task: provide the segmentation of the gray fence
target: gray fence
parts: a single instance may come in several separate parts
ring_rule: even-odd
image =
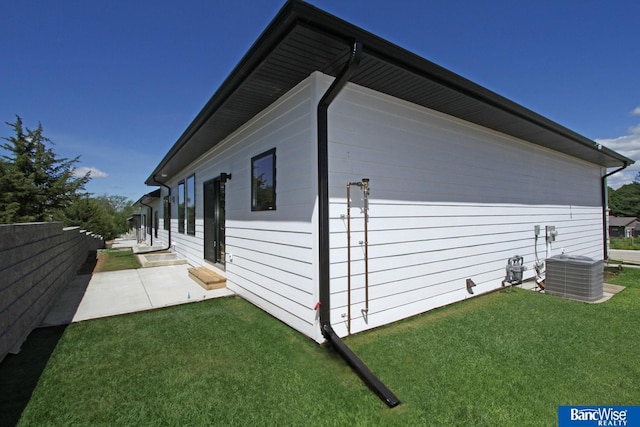
[[[17,352],[29,333],[38,326],[46,315],[59,292],[71,281],[91,250],[105,247],[103,238],[75,227],[63,228],[62,223],[28,223],[20,224],[0,225],[0,361],[9,353]]]

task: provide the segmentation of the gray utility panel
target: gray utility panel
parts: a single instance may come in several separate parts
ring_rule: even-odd
[[[597,261],[585,256],[572,256],[564,254],[562,255],[557,255],[546,260],[546,269],[545,292],[549,294],[582,301],[593,302],[603,297],[603,260]]]

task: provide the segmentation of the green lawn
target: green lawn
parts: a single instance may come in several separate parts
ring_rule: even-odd
[[[98,260],[97,268],[93,272],[100,272],[121,270],[128,269],[136,269],[142,267],[130,248],[122,248],[120,249],[107,249],[99,251],[97,256]]]
[[[610,249],[631,250],[640,250],[640,239],[636,238],[610,238]]]
[[[606,303],[590,305],[517,289],[504,290],[449,306],[383,328],[349,337],[345,341],[401,400],[399,407],[388,409],[329,347],[319,346],[240,298],[228,298],[69,325],[58,343],[21,418],[20,425],[316,425],[320,426],[425,425],[524,426],[556,425],[558,404],[640,405],[640,271],[627,269],[609,280],[629,287]]]

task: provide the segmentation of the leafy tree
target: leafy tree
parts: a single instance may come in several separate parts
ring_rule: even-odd
[[[128,231],[128,224],[127,219],[134,213],[133,201],[130,200],[123,196],[103,194],[105,195],[96,197],[96,200],[102,204],[113,219],[114,225],[114,231],[115,235],[119,235]]]
[[[609,187],[608,191],[609,206],[612,216],[634,217],[640,217],[640,182],[635,182],[624,185],[617,190],[615,190]]]
[[[17,115],[15,123],[6,122],[13,130],[14,136],[2,138],[7,141],[0,145],[6,154],[0,156],[0,223],[28,222],[49,220],[56,210],[65,208],[77,198],[90,178],[90,173],[80,177],[74,175],[75,165],[79,160],[79,156],[72,159],[60,158],[47,145],[53,142],[44,136],[41,123],[34,131],[25,127],[21,118]]]

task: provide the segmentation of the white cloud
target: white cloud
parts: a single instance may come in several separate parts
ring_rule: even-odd
[[[595,141],[637,162],[624,170],[607,178],[608,186],[616,189],[625,184],[632,183],[636,175],[640,170],[640,142],[640,124],[629,129],[631,133],[617,138],[607,139],[599,139]]]
[[[640,106],[639,106],[635,108],[631,113],[631,115],[640,115]]]
[[[105,172],[102,171],[97,168],[93,167],[79,167],[74,169],[74,176],[79,177],[80,177],[84,176],[87,172],[91,173],[90,177],[93,178],[107,178],[109,175]]]

